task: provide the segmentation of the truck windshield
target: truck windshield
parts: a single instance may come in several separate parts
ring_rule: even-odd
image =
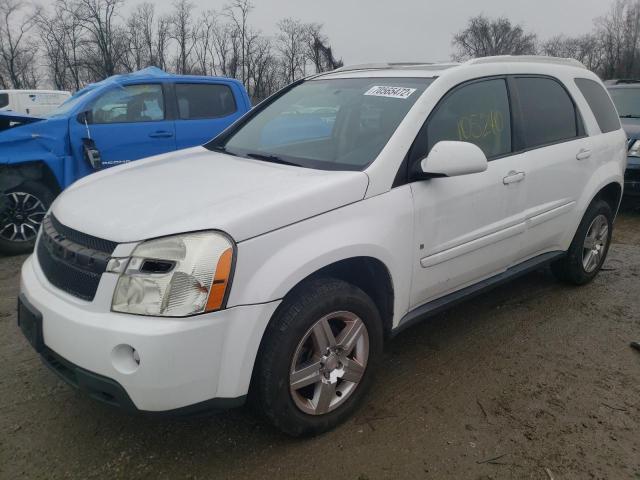
[[[609,90],[609,92],[621,118],[640,118],[640,88],[613,88]]]
[[[73,110],[80,102],[84,100],[85,95],[89,92],[93,90],[92,88],[86,88],[79,91],[69,98],[59,106],[44,117],[50,117],[63,116],[67,114]]]
[[[213,140],[207,147],[214,150],[222,150],[232,154],[261,160],[327,170],[362,170],[375,160],[408,112],[433,79],[423,78],[353,78],[349,79],[321,79],[307,81],[293,88],[257,112],[249,120],[221,138]]]

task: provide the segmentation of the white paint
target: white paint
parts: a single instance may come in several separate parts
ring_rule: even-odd
[[[140,409],[167,410],[218,397],[234,397],[246,394],[262,334],[280,301],[298,282],[331,263],[355,257],[373,257],[387,267],[393,284],[394,298],[393,326],[411,309],[497,274],[541,253],[567,249],[587,207],[599,189],[612,182],[622,185],[626,161],[626,137],[622,130],[603,135],[573,79],[578,76],[599,81],[596,76],[578,67],[531,62],[491,63],[436,69],[376,70],[330,74],[327,78],[380,77],[438,77],[420,97],[376,160],[363,172],[327,172],[237,158],[196,147],[110,169],[77,182],[56,200],[52,210],[62,223],[88,234],[121,242],[114,256],[129,256],[138,241],[187,231],[217,229],[227,232],[237,241],[236,267],[226,310],[179,320],[111,313],[110,309],[117,273],[103,274],[94,302],[84,302],[49,285],[33,257],[23,266],[21,291],[43,315],[45,343],[59,354],[82,367],[120,382]],[[548,75],[558,78],[573,96],[585,124],[587,137],[500,158],[489,162],[469,145],[441,145],[423,162],[425,171],[450,175],[391,188],[403,159],[432,109],[449,90],[463,82],[487,76],[521,73]],[[109,354],[119,345],[131,345],[142,359],[137,369],[115,369]],[[575,158],[581,150],[591,150],[591,156],[580,161]],[[504,181],[515,173],[518,181]]]

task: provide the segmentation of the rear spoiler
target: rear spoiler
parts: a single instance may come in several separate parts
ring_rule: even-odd
[[[0,111],[0,131],[20,125],[37,122],[44,120],[44,118],[32,116],[11,111]]]

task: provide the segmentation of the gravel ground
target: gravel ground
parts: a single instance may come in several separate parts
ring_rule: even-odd
[[[283,436],[244,410],[185,420],[129,416],[96,403],[70,389],[43,366],[16,327],[15,309],[20,265],[25,257],[0,258],[0,478],[94,478],[205,479],[324,478],[361,480],[390,478],[475,479],[527,478],[536,479],[640,479],[640,354],[628,348],[630,340],[640,340],[640,214],[627,211],[617,221],[614,243],[605,269],[592,284],[581,288],[562,286],[546,271],[537,272],[447,312],[400,335],[388,345],[383,368],[367,402],[353,419],[334,431],[314,439],[293,440]]]

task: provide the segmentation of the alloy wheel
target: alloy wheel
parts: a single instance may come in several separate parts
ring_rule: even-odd
[[[11,192],[5,194],[5,208],[0,217],[0,238],[14,242],[28,242],[34,240],[36,237],[42,221],[46,213],[46,208],[41,200],[29,193],[23,192]]]
[[[597,269],[601,263],[604,254],[605,254],[609,239],[609,225],[606,216],[601,214],[594,219],[589,228],[583,246],[583,250],[582,261],[585,272],[591,273]]]
[[[338,311],[322,317],[309,329],[297,346],[290,369],[290,392],[297,407],[305,413],[312,415],[321,415],[333,411],[345,402],[356,390],[364,375],[369,355],[369,335],[364,323],[354,312]]]

